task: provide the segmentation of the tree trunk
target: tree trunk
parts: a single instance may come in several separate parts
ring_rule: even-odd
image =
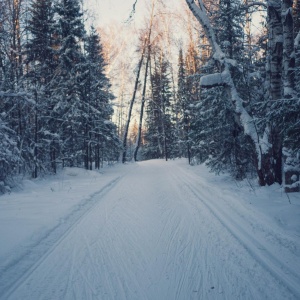
[[[195,4],[194,0],[186,0],[188,6],[203,28],[214,53],[213,57],[218,63],[222,71],[222,76],[230,95],[233,106],[234,104],[235,112],[239,117],[239,121],[244,130],[244,134],[249,136],[255,146],[256,151],[257,171],[259,179],[259,183],[262,185],[268,184],[269,185],[275,182],[282,183],[282,142],[281,129],[275,124],[270,124],[266,133],[268,133],[268,143],[258,135],[254,119],[249,115],[244,106],[243,101],[240,97],[236,87],[233,81],[231,62],[227,60],[218,43],[214,32],[208,17],[202,0],[198,0],[199,6]],[[283,30],[281,16],[281,0],[268,1],[268,18],[269,40],[269,66],[268,70],[269,88],[269,100],[274,101],[282,98],[282,74]]]
[[[151,51],[151,47],[150,42],[152,30],[153,21],[154,13],[154,8],[155,4],[152,0],[152,5],[150,23],[148,32],[147,43],[147,48],[148,52],[146,64],[145,69],[144,84],[143,88],[142,97],[141,107],[139,125],[137,137],[136,146],[135,148],[133,158],[134,156],[134,161],[137,161],[137,155],[140,145],[141,140],[142,124],[144,111],[145,99],[147,80],[149,63],[150,59]],[[145,49],[146,47],[146,42],[145,44]]]
[[[290,98],[294,96],[294,90],[295,86],[294,82],[295,76],[295,58],[293,54],[294,50],[294,25],[292,11],[293,0],[283,0],[282,8],[282,12],[283,38],[283,78],[284,98]]]
[[[268,69],[269,89],[270,94],[269,95],[270,100],[273,101],[281,99],[283,94],[281,82],[282,72],[282,66],[283,44],[283,32],[281,20],[281,0],[275,0],[268,4],[268,41],[269,65]]]
[[[295,70],[296,68],[295,75],[295,82],[297,83],[296,86],[297,97],[300,97],[300,32],[299,32],[295,40]]]
[[[35,91],[35,99],[36,103],[35,104],[35,124],[34,139],[35,143],[34,148],[34,165],[35,163],[34,170],[34,174],[33,178],[37,178],[38,176],[38,145],[37,147],[38,143],[38,108],[37,110],[38,100],[37,91]]]
[[[87,141],[88,131],[88,126],[86,123],[85,130],[84,137],[85,135],[84,142],[83,146],[84,148],[83,150],[84,154],[84,166],[87,171],[88,169],[89,154],[88,139]]]
[[[162,112],[161,110],[162,117],[161,115],[162,128],[163,140],[164,152],[163,150],[165,158],[166,162],[168,160],[167,143],[166,131],[165,124],[166,123],[165,120],[165,105],[163,100],[161,96],[162,108]]]
[[[138,66],[138,70],[136,78],[135,83],[133,94],[130,104],[127,121],[124,132],[123,141],[122,163],[125,163],[126,161],[127,143],[127,139],[129,128],[131,117],[133,106],[135,99],[139,81],[140,73],[143,62],[145,51],[147,39],[146,38],[143,46],[142,53]]]
[[[89,170],[92,170],[92,162],[93,164],[92,155],[92,144],[90,139],[89,146]]]
[[[136,145],[134,152],[134,161],[137,161],[137,155],[140,145],[141,141],[142,125],[144,111],[145,99],[146,89],[148,73],[148,69],[150,57],[150,46],[148,46],[148,53],[145,70],[144,83],[142,95],[141,109],[140,114],[139,126],[138,131]]]

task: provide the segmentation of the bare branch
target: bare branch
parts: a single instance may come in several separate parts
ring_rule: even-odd
[[[135,0],[134,4],[133,5],[132,10],[127,20],[126,19],[126,23],[130,22],[130,21],[133,17],[136,11],[136,5],[138,0]]]

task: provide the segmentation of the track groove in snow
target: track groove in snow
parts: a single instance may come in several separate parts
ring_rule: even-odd
[[[277,300],[298,299],[300,288],[295,284],[300,277],[297,273],[299,261],[299,245],[297,241],[285,236],[279,230],[273,231],[270,224],[255,218],[253,211],[247,210],[237,201],[230,203],[234,195],[215,186],[210,186],[200,174],[195,174],[185,165],[157,160],[140,163],[128,166],[130,172],[112,182],[103,190],[89,199],[64,221],[69,225],[57,233],[51,233],[53,239],[46,245],[46,238],[31,253],[40,253],[30,265],[30,270],[26,272],[21,263],[1,272],[1,299],[9,300],[56,299],[72,300],[81,299],[119,300],[126,299],[134,300],[199,299],[211,300],[254,299],[264,299]],[[21,277],[16,274],[17,270],[21,270]]]
[[[300,284],[300,273],[295,271],[295,265],[298,266],[296,269],[300,271],[300,262],[297,256],[295,256],[292,262],[294,268],[290,268],[289,264],[286,261],[285,254],[281,248],[281,251],[274,254],[271,247],[266,247],[265,243],[263,244],[257,239],[249,234],[252,233],[239,215],[235,214],[233,210],[230,210],[231,215],[224,211],[217,201],[209,202],[213,199],[207,194],[203,195],[203,191],[208,188],[202,185],[202,189],[196,186],[191,184],[193,179],[190,174],[184,172],[180,177],[186,188],[192,192],[211,213],[236,239],[249,253],[257,262],[279,281],[279,284],[286,286],[294,295],[296,299],[300,299],[299,282]],[[293,247],[292,249],[288,249],[294,254]],[[282,244],[283,248],[287,245]],[[291,257],[290,253],[288,257]]]
[[[8,265],[0,270],[0,299],[6,299],[19,283],[23,281],[28,276],[34,272],[36,268],[38,268],[41,262],[46,259],[53,251],[57,247],[80,220],[86,214],[93,208],[101,198],[99,198],[107,193],[118,183],[122,176],[119,176],[111,181],[100,190],[95,193],[89,198],[82,201],[69,215],[65,216],[63,221],[55,227],[49,230],[47,234],[37,241],[33,248],[22,254],[22,256],[18,257]]]

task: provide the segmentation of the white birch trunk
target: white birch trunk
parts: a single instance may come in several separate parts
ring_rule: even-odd
[[[295,59],[293,55],[294,49],[294,32],[293,19],[292,10],[293,0],[283,0],[282,9],[282,13],[283,35],[283,79],[284,97],[289,98],[293,97],[295,93],[294,90],[295,86],[294,85],[294,77]]]
[[[244,133],[250,137],[253,142],[255,146],[257,159],[257,168],[259,172],[261,170],[262,152],[265,147],[261,143],[255,125],[253,118],[248,114],[243,105],[243,101],[239,96],[230,71],[233,60],[231,59],[227,59],[225,55],[217,42],[215,34],[208,17],[202,0],[198,0],[199,7],[193,0],[186,0],[186,2],[192,12],[201,25],[210,44],[212,49],[213,54],[213,58],[217,61],[220,66],[222,70],[221,77],[222,75],[222,82],[226,84],[233,104],[236,112],[239,116],[240,122],[244,130]]]
[[[270,184],[277,182],[281,183],[282,179],[282,139],[279,128],[271,124],[267,126],[263,138],[260,138],[256,129],[254,119],[248,114],[238,93],[235,85],[233,81],[232,70],[232,65],[234,61],[225,57],[219,46],[204,7],[203,0],[198,0],[198,5],[192,0],[186,0],[186,2],[192,12],[202,26],[213,51],[213,57],[217,63],[221,70],[220,74],[222,84],[228,89],[231,101],[233,105],[245,134],[249,136],[255,146],[257,162],[257,169],[260,185]],[[291,26],[289,8],[291,0],[270,0],[267,2],[268,16],[269,44],[269,53],[267,71],[269,86],[269,100],[274,101],[281,99],[283,95],[282,74],[282,68],[283,42],[285,38],[286,45],[284,49],[286,55],[284,67],[284,76],[286,89],[284,93],[288,94],[290,86],[292,88],[291,66],[290,61],[291,57],[290,53],[291,45],[290,37],[293,33],[289,26]],[[285,11],[284,22],[284,26],[282,23],[282,1],[284,2],[283,7]],[[285,35],[283,37],[283,27]]]
[[[123,147],[121,155],[122,163],[125,163],[126,161],[127,145],[127,140],[130,122],[131,120],[132,111],[135,100],[136,94],[138,87],[140,73],[142,66],[146,49],[147,39],[145,39],[143,46],[142,53],[138,66],[137,76],[136,77],[134,89],[129,109],[128,116],[124,132],[123,141],[122,147],[123,145]]]

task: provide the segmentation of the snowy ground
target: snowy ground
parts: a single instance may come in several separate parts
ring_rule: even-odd
[[[130,299],[168,300],[179,299],[300,299],[300,193],[289,195],[291,203],[278,186],[267,188],[252,187],[246,183],[235,183],[227,176],[217,177],[209,173],[204,166],[191,167],[183,160],[165,162],[157,160],[132,164],[120,165],[105,169],[104,174],[76,169],[66,169],[58,176],[46,180],[26,181],[22,191],[0,197],[0,299],[39,299]]]

